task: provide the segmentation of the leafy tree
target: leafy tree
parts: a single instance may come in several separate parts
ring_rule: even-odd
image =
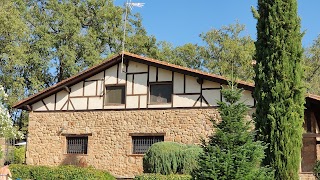
[[[239,101],[242,94],[242,90],[235,88],[232,83],[231,88],[221,90],[226,102],[219,102],[219,110],[221,117],[221,122],[212,121],[215,128],[215,132],[213,136],[209,138],[209,142],[203,141],[202,147],[204,152],[199,157],[199,167],[193,174],[193,178],[203,180],[225,180],[236,179],[240,180],[263,179],[272,179],[271,171],[268,168],[260,167],[261,162],[264,157],[264,149],[266,148],[261,141],[254,141],[255,134],[252,130],[252,126],[246,117],[248,108],[244,103]]]
[[[315,41],[314,39],[313,45],[310,47],[306,49],[305,54],[304,60],[305,66],[305,81],[307,85],[307,91],[310,93],[312,93],[320,95],[320,37],[319,35]]]
[[[0,137],[9,138],[22,138],[23,136],[21,132],[17,131],[17,130],[13,125],[13,123],[11,119],[8,111],[6,107],[4,102],[7,98],[8,96],[5,92],[3,87],[0,84]]]
[[[157,43],[158,48],[153,55],[151,53],[151,57],[161,60],[166,61],[170,63],[186,67],[197,69],[201,69],[202,67],[202,60],[200,56],[199,51],[200,47],[194,44],[189,43],[181,46],[174,47],[172,44],[165,41],[160,41],[162,42]]]
[[[12,111],[10,107],[19,100],[37,92],[96,64],[101,62],[105,58],[122,51],[121,46],[123,35],[123,20],[124,8],[114,5],[112,0],[89,0],[85,1],[73,0],[5,0],[0,2],[0,22],[2,25],[0,28],[0,83],[4,85],[5,89],[8,94],[8,107],[14,119],[18,120],[20,125],[27,124],[25,115],[18,111]],[[148,36],[142,25],[141,17],[137,14],[132,14],[129,10],[127,25],[126,50],[134,53],[148,55],[152,56],[157,50],[156,39],[152,36]]]
[[[263,162],[265,165],[269,165],[275,169],[275,179],[299,179],[299,168],[301,157],[302,138],[304,109],[304,89],[302,81],[303,72],[302,63],[302,48],[301,41],[302,35],[300,32],[300,20],[297,14],[297,0],[258,0],[258,10],[259,16],[257,26],[256,59],[257,61],[255,68],[256,75],[255,80],[255,89],[254,96],[257,102],[256,109],[256,126],[258,133],[258,139],[267,143],[266,156]]]
[[[255,51],[254,41],[252,40],[250,36],[241,36],[241,35],[245,29],[245,26],[240,24],[238,23],[228,26],[224,26],[220,29],[213,29],[205,33],[202,33],[200,36],[205,43],[205,46],[202,48],[201,53],[202,58],[204,61],[204,66],[212,73],[228,77],[231,77],[232,71],[229,66],[233,62],[235,66],[234,70],[234,74],[237,74],[238,78],[244,80],[248,81],[252,81],[254,76],[254,71],[252,67],[252,62]]]

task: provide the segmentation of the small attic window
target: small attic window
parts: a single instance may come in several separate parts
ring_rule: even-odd
[[[154,104],[171,103],[172,91],[172,83],[152,83],[154,84],[150,84],[150,103]]]
[[[118,85],[116,86],[106,86],[106,90],[105,103],[107,105],[121,104],[125,104],[125,86],[123,85]]]

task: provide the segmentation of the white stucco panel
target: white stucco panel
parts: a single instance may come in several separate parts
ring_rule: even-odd
[[[71,90],[70,95],[71,97],[78,96],[83,96],[83,81],[82,81],[78,83],[72,86],[71,85]]]
[[[104,109],[124,109],[125,107],[125,105],[117,105],[111,106],[107,105],[109,106],[104,106]]]
[[[87,109],[87,98],[70,98],[70,100],[72,103],[74,107],[74,110],[82,110]],[[69,103],[69,110],[73,109],[71,103]]]
[[[32,103],[32,107],[33,111],[47,111],[46,107],[45,106],[42,101],[39,101],[37,102],[33,104]]]
[[[68,99],[68,92],[64,90],[61,91],[57,93],[56,102],[56,110],[60,110],[67,101]],[[67,107],[66,105],[65,107]]]
[[[186,76],[186,93],[200,93],[201,87],[199,83],[197,82],[197,78],[190,76]]]
[[[147,73],[145,74],[135,74],[134,77],[134,90],[133,94],[147,94]]]
[[[99,73],[85,80],[102,80],[104,75],[104,72],[103,71]]]
[[[133,75],[131,74],[127,76],[127,85],[126,94],[132,95],[130,94],[134,93],[132,91],[132,87],[133,81],[132,83],[133,79]]]
[[[184,93],[184,75],[179,73],[174,73],[173,89],[173,93]]]
[[[193,107],[193,106],[198,98],[199,98],[200,95],[174,95],[173,98],[173,107]]]
[[[158,69],[158,81],[172,81],[172,73],[171,71],[159,68]]]
[[[94,96],[96,95],[97,85],[97,81],[88,81],[90,82],[85,82],[84,91],[84,96]]]
[[[117,82],[117,65],[115,65],[111,67],[105,71],[105,83],[108,84],[116,84]]]
[[[243,90],[243,94],[240,100],[240,101],[245,103],[245,104],[250,106],[254,106],[254,98],[253,98],[251,93],[253,92],[245,90],[244,92]]]
[[[220,101],[220,89],[216,89],[214,90],[204,90],[203,89],[202,94],[205,99],[209,104],[211,106],[215,106],[219,105],[216,103]],[[206,105],[205,101],[203,101],[203,105]]]
[[[220,83],[212,82],[213,81],[204,80],[202,87],[203,88],[220,88]]]
[[[88,100],[89,100],[88,105],[88,109],[103,109],[103,97],[89,97]]]
[[[147,95],[143,96],[145,95],[140,95],[140,108],[146,108],[147,106]]]
[[[150,66],[149,71],[149,82],[156,82],[156,73],[157,75],[156,67]]]
[[[118,78],[118,82],[119,84],[124,83],[125,83],[126,79],[126,73],[124,72],[126,69],[124,65],[122,70],[121,68],[121,64],[119,64]]]
[[[55,95],[52,95],[48,97],[43,100],[50,111],[51,110],[56,110],[54,109],[55,103]]]
[[[138,108],[138,106],[139,96],[127,96],[126,99],[126,108]]]
[[[97,84],[98,86],[97,95],[99,96],[103,95],[105,85],[104,87],[104,83],[103,80],[101,80],[96,82],[99,84]]]
[[[167,108],[171,107],[171,103],[167,103],[165,104],[150,104],[149,103],[148,108]]]
[[[145,64],[138,63],[133,61],[129,61],[128,71],[129,73],[142,72],[147,72],[148,70],[148,66]]]

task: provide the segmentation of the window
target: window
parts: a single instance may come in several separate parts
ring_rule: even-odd
[[[67,154],[87,154],[88,146],[88,136],[83,136],[81,137],[66,137],[67,143]]]
[[[125,104],[125,86],[106,86],[106,104]]]
[[[172,83],[167,83],[169,84],[151,84],[150,87],[150,103],[169,103],[171,102],[172,90]]]
[[[145,154],[148,150],[151,145],[157,142],[160,142],[164,141],[164,136],[132,136],[133,152],[133,154]]]

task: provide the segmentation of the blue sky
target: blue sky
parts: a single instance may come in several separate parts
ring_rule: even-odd
[[[249,35],[255,39],[256,37],[256,21],[253,17],[250,8],[252,6],[256,7],[257,3],[257,0],[200,0],[196,1],[178,0],[132,0],[132,2],[140,2],[145,3],[144,7],[140,8],[135,7],[132,11],[135,13],[141,13],[143,25],[146,29],[149,35],[154,35],[159,40],[167,41],[176,46],[182,45],[188,43],[196,43],[201,44],[202,42],[198,35],[202,33],[214,28],[218,29],[225,25],[234,24],[237,20],[240,24],[244,24],[246,27],[244,34]],[[319,9],[320,5],[320,0],[298,0],[298,10],[301,21],[301,30],[306,32],[303,39],[303,46],[307,47],[312,45],[313,40],[315,40],[320,33],[320,13]],[[127,0],[114,0],[116,5],[123,5]]]

